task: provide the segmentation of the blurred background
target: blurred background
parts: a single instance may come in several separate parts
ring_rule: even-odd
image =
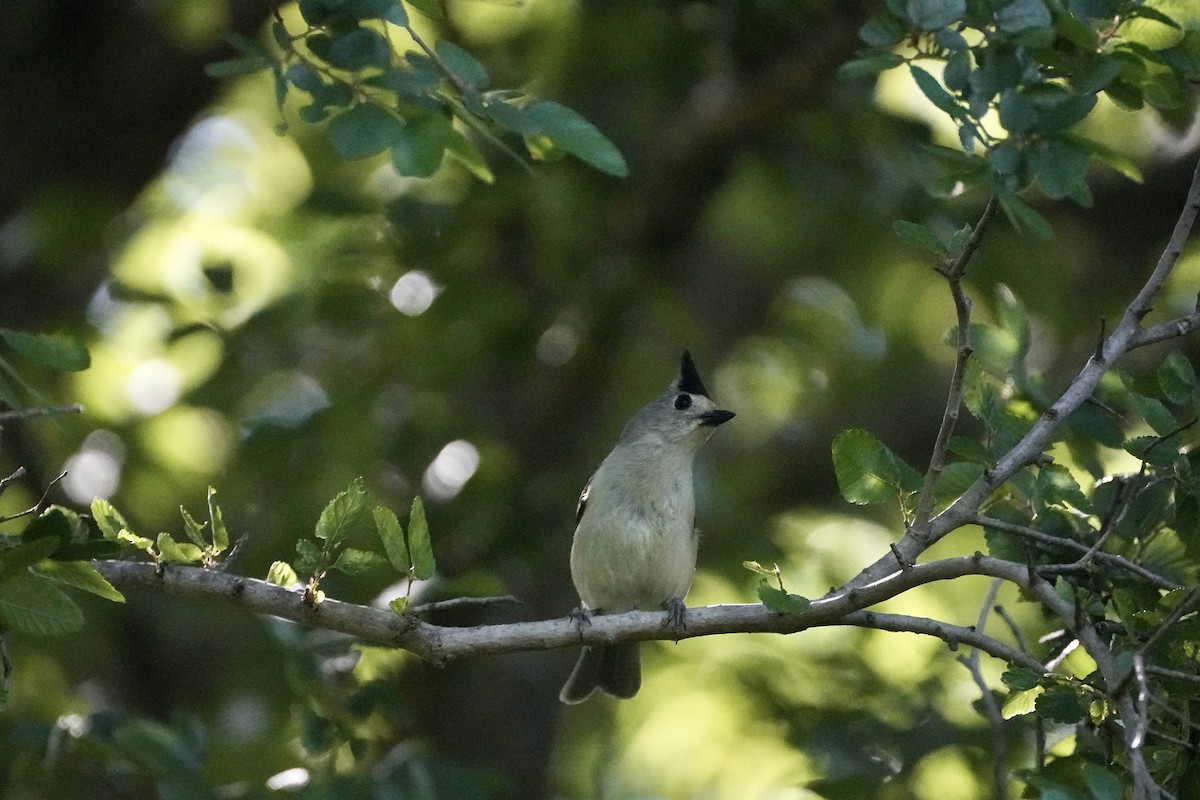
[[[979,218],[986,196],[931,197],[922,188],[939,174],[924,144],[955,142],[904,76],[845,83],[835,75],[878,2],[446,0],[444,21],[411,15],[430,40],[452,39],[485,62],[497,86],[523,87],[576,108],[616,143],[630,164],[629,179],[613,179],[570,159],[526,170],[486,146],[493,184],[448,161],[431,179],[400,178],[383,158],[345,163],[321,128],[298,122],[294,97],[280,119],[269,74],[214,82],[202,65],[230,55],[223,30],[263,39],[273,4],[204,0],[89,3],[7,0],[0,20],[0,327],[73,333],[90,345],[93,367],[68,378],[27,374],[52,402],[84,404],[83,415],[6,424],[0,442],[0,472],[26,466],[30,477],[3,495],[0,515],[32,505],[56,474],[69,471],[51,497],[81,510],[96,496],[110,498],[140,534],[180,530],[179,505],[199,514],[213,484],[233,534],[244,538],[230,570],[262,578],[273,560],[290,558],[330,497],[362,474],[375,500],[403,511],[416,493],[425,497],[440,571],[416,598],[514,593],[523,606],[436,619],[450,625],[563,616],[576,605],[567,564],[576,495],[632,413],[673,379],[681,349],[690,348],[715,399],[739,415],[708,444],[697,467],[700,566],[688,604],[754,602],[758,579],[741,562],[780,563],[789,591],[817,597],[881,555],[904,529],[898,513],[852,508],[837,496],[828,443],[843,428],[864,427],[921,466],[935,437],[954,351],[945,344],[954,309],[930,258],[897,240],[891,222],[906,218],[948,233]],[[435,670],[409,657],[220,607],[133,595],[121,606],[79,596],[89,623],[67,640],[10,637],[13,693],[0,721],[0,795],[7,797],[578,797],[981,798],[989,795],[989,735],[971,676],[938,640],[850,629],[820,629],[789,637],[726,636],[646,646],[646,683],[636,700],[562,708],[555,698],[575,654],[555,651],[473,659]],[[1094,208],[1035,202],[1055,225],[1052,241],[1019,237],[1000,219],[971,268],[969,287],[982,320],[1003,283],[1029,306],[1035,330],[1033,361],[1051,389],[1065,385],[1156,259],[1184,198],[1197,149],[1196,132],[1102,103],[1083,133],[1131,156],[1146,175],[1142,184],[1096,166]],[[887,608],[973,625],[987,587],[981,578],[914,592]],[[329,595],[366,604],[396,596],[395,575],[329,579]],[[1200,277],[1200,253],[1188,253],[1157,311],[1191,309]],[[938,546],[940,554],[977,549],[983,539],[965,530]],[[1038,625],[1013,594],[1001,592],[1012,613]],[[1127,369],[1155,364],[1162,353],[1145,351]]]

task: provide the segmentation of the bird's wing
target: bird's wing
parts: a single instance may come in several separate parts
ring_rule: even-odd
[[[587,504],[591,488],[592,479],[589,479],[581,493],[578,501],[576,515],[576,523],[578,524],[584,514]]]

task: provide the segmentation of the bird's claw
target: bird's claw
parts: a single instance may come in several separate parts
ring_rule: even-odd
[[[682,598],[674,597],[667,601],[664,607],[667,613],[664,627],[670,630],[673,637],[677,642],[686,633],[686,614],[687,610]]]
[[[591,625],[591,610],[581,605],[570,612],[569,616],[569,620],[575,623],[578,633],[582,639],[583,627]]]

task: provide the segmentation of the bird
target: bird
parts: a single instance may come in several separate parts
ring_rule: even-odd
[[[694,523],[693,462],[699,450],[717,428],[734,417],[734,412],[720,409],[708,394],[689,351],[683,350],[678,375],[668,388],[636,413],[625,426],[617,442],[585,486],[579,500],[570,559],[571,575],[582,605],[573,615],[582,626],[592,614],[613,614],[636,610],[667,610],[667,625],[678,633],[684,629],[685,599],[695,571],[698,536]],[[618,699],[635,697],[641,685],[640,643],[585,646],[558,699],[565,704],[583,703],[597,688]]]

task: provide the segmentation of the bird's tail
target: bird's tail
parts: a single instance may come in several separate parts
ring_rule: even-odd
[[[560,701],[567,704],[575,704],[585,701],[597,687],[618,698],[630,698],[636,695],[641,684],[640,661],[640,645],[636,641],[603,647],[584,647],[574,668],[559,695]]]

